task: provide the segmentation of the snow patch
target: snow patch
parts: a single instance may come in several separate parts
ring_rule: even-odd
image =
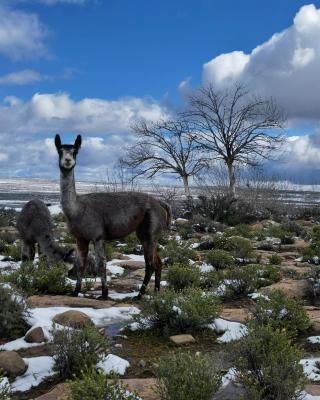
[[[320,370],[316,367],[316,363],[319,362],[320,362],[320,358],[319,357],[317,358],[308,358],[302,359],[301,358],[300,363],[303,367],[304,372],[308,379],[314,381],[320,381]]]
[[[230,321],[225,320],[221,318],[216,318],[213,323],[208,325],[209,328],[214,330],[219,333],[224,332],[222,336],[216,340],[220,343],[227,343],[232,341],[241,339],[247,332],[247,329],[245,325],[238,322]]]
[[[98,369],[102,370],[105,374],[115,373],[120,375],[124,375],[126,370],[126,369],[130,367],[130,365],[128,361],[119,357],[115,355],[109,354],[108,356],[97,364]]]

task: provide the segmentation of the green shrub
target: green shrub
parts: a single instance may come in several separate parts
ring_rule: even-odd
[[[180,264],[174,264],[169,266],[166,278],[170,286],[176,290],[180,290],[184,289],[188,287],[199,287],[201,282],[201,273],[199,268],[193,266]]]
[[[74,244],[76,241],[74,236],[68,233],[67,232],[63,238],[64,243],[67,244]]]
[[[17,215],[18,215],[17,211],[13,209],[9,209],[1,208],[0,211],[0,226],[3,227],[11,226],[15,226],[16,220]]]
[[[282,257],[276,253],[272,254],[269,258],[269,263],[275,265],[281,265],[282,261]]]
[[[225,248],[225,250],[230,251],[232,252],[233,256],[237,258],[246,259],[250,258],[253,254],[253,251],[252,246],[250,240],[241,237],[233,236],[235,237],[230,237],[227,242]]]
[[[247,398],[251,400],[297,400],[301,398],[301,392],[305,382],[305,378],[302,367],[299,363],[301,355],[297,347],[291,345],[289,340],[284,332],[276,331],[269,325],[249,325],[247,334],[241,341],[237,355],[235,358],[235,365],[237,372],[239,382],[244,386],[248,394]]]
[[[123,252],[125,254],[132,254],[135,250],[136,246],[140,244],[135,232],[134,232],[130,234],[124,239],[124,242],[125,246],[121,246],[120,248],[122,253]]]
[[[284,230],[296,236],[300,236],[301,237],[305,236],[306,232],[303,226],[298,223],[295,221],[287,221],[283,223],[282,222],[281,226]],[[319,237],[320,239],[320,234]]]
[[[256,273],[258,277],[258,287],[267,286],[279,281],[281,279],[281,275],[278,268],[276,266],[272,265],[271,265],[250,264],[245,267],[251,269],[252,273]]]
[[[223,278],[221,271],[209,271],[207,272],[203,272],[201,275],[201,287],[208,289],[210,289],[217,288],[221,282],[221,281]]]
[[[1,303],[0,312],[0,339],[14,339],[24,334],[27,328],[26,319],[28,315],[27,307],[23,297],[14,293],[12,290],[0,284],[0,305]]]
[[[278,330],[286,332],[291,337],[295,336],[300,333],[308,329],[311,325],[309,317],[299,301],[288,296],[285,292],[277,289],[272,291],[267,298],[259,297],[253,311],[253,320],[258,324],[271,326],[274,330]]]
[[[72,291],[72,286],[68,281],[68,268],[61,262],[49,266],[45,260],[41,260],[38,264],[34,264],[31,262],[27,262],[22,264],[19,270],[14,271],[6,277],[6,279],[28,294],[42,293],[53,294],[64,294]]]
[[[206,261],[207,263],[212,265],[214,268],[218,270],[233,266],[234,264],[234,260],[231,254],[224,250],[218,250],[210,250],[206,255]]]
[[[80,376],[82,371],[88,370],[95,366],[103,357],[108,345],[107,339],[98,332],[95,327],[90,326],[86,326],[77,330],[73,330],[69,328],[58,329],[54,328],[52,332],[53,340],[52,346],[53,350],[54,365],[53,369],[58,374],[61,379],[70,378],[74,376]]]
[[[15,244],[6,244],[4,248],[4,255],[5,255],[12,258],[14,262],[15,261],[20,261],[21,259],[21,252],[20,243],[16,242]]]
[[[4,254],[4,253],[6,249],[7,243],[2,239],[0,239],[0,254]]]
[[[10,393],[11,395],[11,390],[10,385],[8,382],[7,378],[3,377],[3,376],[0,369],[0,400],[10,400],[11,398]]]
[[[162,257],[167,258],[167,264],[171,265],[174,264],[182,264],[187,265],[189,264],[189,260],[195,260],[197,259],[197,255],[195,251],[191,249],[189,249],[187,244],[183,245],[179,245],[179,243],[174,240],[172,240],[166,245],[165,249],[161,251],[161,253]]]
[[[231,228],[226,229],[224,232],[225,235],[230,236],[240,236],[246,238],[251,238],[254,236],[254,232],[250,225],[246,224],[238,224]]]
[[[86,372],[82,372],[80,377],[69,383],[70,391],[70,400],[139,400],[140,398],[135,392],[129,392],[127,387],[116,380],[110,381],[107,375],[97,373],[95,369],[93,368]]]
[[[211,362],[206,356],[200,355],[195,355],[179,353],[180,354],[173,354],[161,360],[155,369],[155,373],[157,380],[157,391],[161,400],[211,400],[214,394],[218,389],[221,382],[221,378],[214,369]]]
[[[269,236],[275,237],[280,239],[282,244],[293,244],[294,242],[293,236],[292,233],[285,229],[280,225],[272,225],[268,228],[268,232]]]
[[[177,225],[177,232],[180,237],[184,240],[187,240],[191,238],[193,233],[192,224],[188,223],[185,224]]]
[[[108,242],[105,242],[104,245],[104,251],[106,259],[106,261],[111,261],[112,257],[113,249],[112,245]]]
[[[0,239],[6,243],[7,244],[13,244],[17,239],[17,234],[14,233],[10,231],[1,231],[0,235]]]
[[[136,316],[141,328],[148,327],[152,327],[165,334],[171,334],[190,333],[201,330],[205,325],[213,322],[218,315],[220,308],[218,299],[211,293],[207,293],[198,288],[188,288],[176,293],[173,289],[168,289],[159,293],[156,292],[151,295],[144,298],[144,302],[141,313]]]

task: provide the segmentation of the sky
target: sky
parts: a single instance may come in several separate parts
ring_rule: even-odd
[[[129,126],[139,118],[154,120],[166,117],[184,102],[185,96],[200,85],[209,83],[222,90],[234,82],[243,82],[262,96],[275,98],[285,111],[288,119],[286,130],[288,141],[281,162],[271,162],[266,165],[267,171],[300,183],[320,183],[320,1],[272,0],[265,2],[253,0],[156,0],[0,0],[0,176],[58,179],[57,155],[53,143],[54,134],[59,133],[64,143],[71,142],[79,132],[83,137],[83,145],[78,157],[77,178],[83,180],[103,180],[122,154],[126,146],[135,141]]]

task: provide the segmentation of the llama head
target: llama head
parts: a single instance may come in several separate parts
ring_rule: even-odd
[[[78,135],[73,145],[65,144],[61,144],[61,140],[59,135],[57,134],[55,137],[55,144],[57,151],[59,155],[59,166],[61,170],[71,170],[75,167],[77,154],[81,146],[81,135]]]

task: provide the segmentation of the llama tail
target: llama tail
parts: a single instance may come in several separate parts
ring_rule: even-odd
[[[171,224],[172,217],[172,213],[171,206],[165,202],[160,200],[159,201],[159,202],[161,206],[166,212],[167,216],[166,223],[167,228],[170,228]]]

